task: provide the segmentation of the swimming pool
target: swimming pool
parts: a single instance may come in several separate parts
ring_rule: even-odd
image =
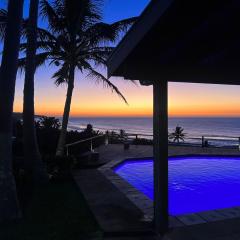
[[[189,214],[204,211],[226,208],[240,206],[240,156],[184,156],[180,157],[169,157],[169,210],[171,215]],[[114,168],[115,172],[137,189],[153,200],[153,159],[133,159],[127,160]]]

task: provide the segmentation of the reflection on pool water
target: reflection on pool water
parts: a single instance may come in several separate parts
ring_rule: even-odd
[[[238,156],[225,157],[221,156],[187,156],[183,157],[173,157],[169,158],[169,206],[170,214],[173,215],[185,214],[203,211],[239,206],[240,206],[240,157]],[[115,168],[115,172],[140,191],[152,199],[153,199],[153,159],[137,159],[135,160],[126,160]]]

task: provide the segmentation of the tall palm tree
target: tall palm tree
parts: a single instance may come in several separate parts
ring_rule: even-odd
[[[8,10],[7,23],[4,42],[4,46],[0,71],[0,222],[17,218],[20,216],[20,212],[17,198],[15,182],[12,172],[12,117],[15,87],[18,57],[20,38],[20,32],[23,9],[23,0],[8,0]]]
[[[55,64],[58,68],[53,77],[57,85],[63,84],[67,84],[67,93],[62,122],[62,127],[57,148],[56,155],[61,157],[64,153],[64,149],[73,91],[76,71],[87,74],[88,77],[102,83],[116,93],[126,102],[125,98],[114,84],[109,81],[106,77],[96,70],[96,66],[105,66],[107,58],[113,49],[112,44],[119,39],[123,31],[126,31],[137,18],[127,19],[110,24],[101,22],[102,16],[102,8],[103,4],[102,0],[55,0],[49,1],[45,0],[41,0],[41,13],[48,23],[48,29],[39,29],[38,42],[39,53],[37,56],[37,63],[39,66],[48,60],[49,64]],[[25,49],[24,44],[21,49]],[[22,62],[24,66],[24,58]]]
[[[26,33],[27,37],[26,50],[25,76],[24,89],[23,116],[23,132],[24,148],[25,168],[29,176],[33,183],[37,184],[46,182],[48,178],[47,172],[43,164],[39,150],[37,140],[35,126],[35,122],[34,115],[35,117],[34,104],[34,78],[36,67],[35,59],[37,46],[37,32],[38,12],[39,0],[31,0],[30,4],[29,13],[29,19],[27,25],[27,29]]]
[[[25,164],[25,168],[32,183],[39,184],[46,182],[48,178],[47,172],[43,164],[39,150],[36,135],[34,116],[34,77],[36,69],[36,54],[37,42],[38,30],[37,25],[39,0],[30,0],[29,15],[29,19],[22,19],[21,35],[23,39],[28,41],[21,44],[21,49],[23,45],[26,53],[26,57],[24,59],[24,66],[25,74],[24,91],[23,114],[23,132],[24,148]],[[7,21],[7,11],[3,9],[0,9],[0,39],[4,39],[6,27]]]

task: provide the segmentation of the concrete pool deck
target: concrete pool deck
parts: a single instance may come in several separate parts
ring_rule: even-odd
[[[153,202],[147,197],[125,181],[112,170],[113,167],[124,160],[130,158],[138,158],[151,157],[153,154],[153,147],[140,145],[135,146],[131,145],[129,150],[124,150],[122,145],[107,145],[96,149],[100,154],[100,159],[108,163],[96,170],[78,170],[74,173],[76,181],[81,189],[98,221],[105,232],[113,234],[124,232],[128,235],[138,234],[142,235],[151,233],[151,222],[153,214]],[[240,207],[235,208],[210,211],[187,215],[183,215],[175,217],[169,216],[171,232],[172,236],[176,231],[181,233],[184,229],[189,230],[200,225],[207,229],[211,224],[215,230],[215,226],[224,222],[226,227],[230,221],[228,229],[227,238],[218,238],[221,239],[237,239],[235,238],[229,238],[231,231],[240,238],[240,229],[231,230],[232,221],[240,222]],[[206,154],[213,155],[240,155],[240,152],[236,149],[211,148],[207,148],[184,146],[169,146],[169,156],[180,155]],[[221,236],[226,235],[226,230],[220,229],[216,232],[216,236]],[[208,239],[206,234],[204,238],[185,238],[188,239]],[[215,239],[213,236],[213,230],[211,230],[211,239]],[[168,239],[185,239],[176,237]],[[219,235],[219,230],[224,232]]]

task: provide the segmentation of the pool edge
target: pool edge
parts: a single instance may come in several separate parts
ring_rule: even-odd
[[[128,157],[121,159],[113,160],[98,169],[109,181],[123,193],[126,195],[129,200],[133,203],[142,211],[143,215],[143,221],[153,221],[153,201],[141,192],[134,187],[124,179],[120,176],[114,172],[114,168],[121,165],[124,162],[128,160],[136,160],[136,157]],[[236,218],[240,218],[240,206],[235,207],[213,210],[195,213],[190,214],[186,214],[175,216],[169,216],[169,227],[173,228],[193,225],[219,221]],[[192,157],[196,156],[200,157],[209,156],[208,154],[188,154],[184,155],[177,155],[173,157]],[[141,159],[149,159],[154,157],[141,157]],[[223,157],[225,155],[210,155],[213,157],[219,156]],[[240,158],[240,155],[236,156]]]

